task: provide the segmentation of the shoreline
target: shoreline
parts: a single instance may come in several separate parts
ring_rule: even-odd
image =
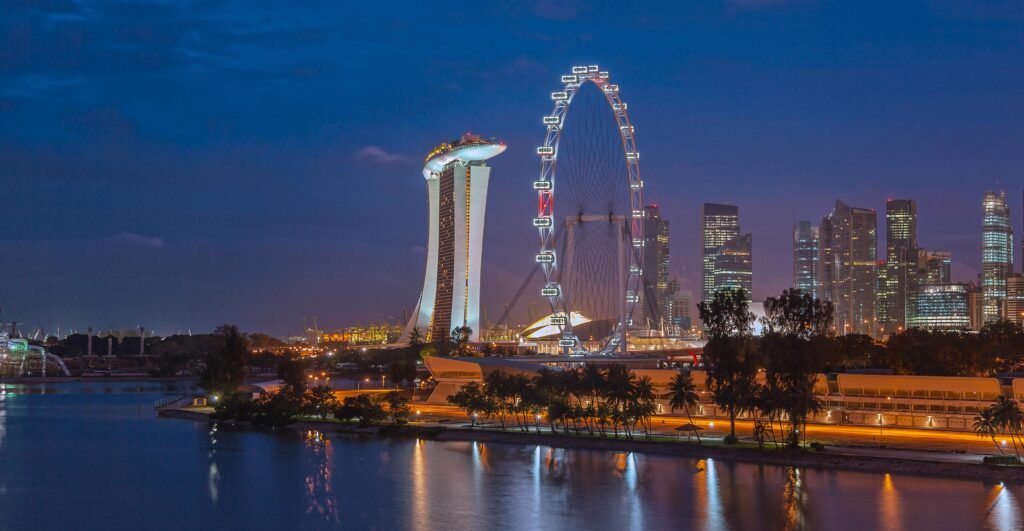
[[[121,375],[114,375],[90,375],[68,376],[36,377],[20,377],[0,378],[0,384],[54,384],[88,382],[166,382],[189,381],[198,381],[195,376],[153,376],[133,374]]]
[[[475,429],[445,426],[424,426],[415,424],[359,426],[326,421],[304,420],[287,425],[285,429],[296,431],[317,431],[366,437],[420,439],[442,442],[476,442],[519,445],[540,445],[560,448],[619,452],[630,452],[695,459],[710,458],[742,463],[883,474],[887,473],[995,482],[1004,481],[1024,483],[1024,467],[1011,467],[987,464],[846,454],[831,452],[828,446],[824,452],[798,451],[770,448],[765,449],[708,445],[700,445],[695,443],[605,438],[549,433],[504,431],[482,428]],[[158,412],[161,417],[211,422],[208,414],[178,409]],[[244,423],[229,423],[225,426],[239,429],[252,429]]]

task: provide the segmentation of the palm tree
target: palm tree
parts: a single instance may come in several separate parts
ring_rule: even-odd
[[[620,414],[612,416],[613,426],[616,426],[616,437],[617,435],[617,424],[622,424],[627,437],[630,437],[627,419],[628,415],[624,414],[626,408],[632,404],[636,377],[634,373],[628,370],[625,366],[616,364],[609,367],[607,374],[607,384],[604,392],[606,401],[613,411]]]
[[[421,330],[417,327],[414,326],[410,332],[409,341],[411,346],[421,346],[424,342],[424,337]]]
[[[602,403],[597,406],[594,414],[595,422],[598,427],[599,432],[602,437],[606,437],[606,426],[609,424],[612,411],[606,403]]]
[[[1019,460],[1020,455],[1017,444],[1017,442],[1020,438],[1020,433],[1021,429],[1024,424],[1024,417],[1015,400],[1000,396],[992,407],[994,414],[994,419],[1000,430],[1009,432],[1012,443],[1013,442],[1015,453]]]
[[[635,383],[633,391],[633,400],[637,407],[637,418],[644,428],[646,437],[650,438],[650,419],[656,410],[654,403],[655,397],[651,377],[643,376]]]
[[[509,379],[502,370],[498,370],[486,374],[484,377],[484,391],[485,395],[493,400],[496,406],[495,410],[498,416],[502,430],[505,430],[505,418],[509,410],[509,405],[508,401],[509,393]]]
[[[673,413],[679,409],[683,409],[691,426],[693,423],[690,408],[698,405],[699,401],[699,397],[692,379],[689,374],[679,373],[673,377],[670,383],[670,390],[669,403],[670,409]],[[697,437],[698,444],[701,444],[698,430],[694,430]]]
[[[991,406],[981,411],[979,415],[974,418],[973,431],[980,437],[987,437],[991,438],[993,444],[999,451],[1001,455],[1006,455],[1001,446],[996,442],[995,435],[999,432],[999,428],[996,417],[995,407]]]
[[[757,442],[759,448],[763,448],[766,437],[769,430],[765,422],[761,421],[755,421],[753,429],[753,437]]]
[[[771,381],[769,384],[762,386],[758,391],[755,397],[755,404],[757,409],[768,418],[767,431],[766,435],[770,435],[776,447],[780,444],[774,433],[775,421],[779,419],[781,413],[785,411],[787,397],[783,391]],[[785,423],[779,421],[781,434],[785,438]]]

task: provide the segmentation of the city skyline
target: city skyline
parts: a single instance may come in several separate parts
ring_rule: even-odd
[[[681,290],[700,293],[700,204],[730,202],[743,210],[743,230],[758,239],[753,299],[776,295],[791,284],[792,222],[821,219],[836,198],[881,212],[888,196],[914,199],[920,212],[919,235],[927,247],[952,251],[953,281],[972,281],[981,269],[979,201],[984,190],[1007,190],[1013,228],[1021,228],[1020,157],[1022,81],[1014,73],[1023,52],[999,44],[1024,32],[1024,21],[981,8],[888,7],[882,24],[872,10],[784,2],[770,5],[735,3],[668,12],[658,19],[614,13],[601,3],[554,12],[535,6],[518,11],[503,7],[452,21],[466,37],[488,42],[484,50],[459,50],[433,31],[411,23],[430,14],[415,5],[314,17],[300,10],[253,9],[261,15],[250,20],[213,8],[202,16],[172,6],[70,13],[13,8],[10,19],[37,32],[8,32],[21,52],[4,60],[0,158],[9,180],[0,302],[4,318],[55,328],[128,328],[140,323],[157,332],[211,328],[226,320],[279,335],[298,329],[304,315],[327,325],[400,318],[415,305],[425,259],[422,222],[427,216],[416,174],[424,152],[454,131],[484,131],[507,139],[510,151],[493,165],[495,173],[485,236],[482,293],[492,321],[532,266],[536,234],[524,226],[536,197],[531,187],[551,80],[573,64],[597,62],[612,70],[628,95],[644,156],[645,201],[656,202],[673,227],[671,276],[681,279]],[[341,20],[394,21],[398,37],[421,48],[407,55]],[[204,17],[239,25],[232,39],[202,33]],[[625,49],[611,39],[586,39],[602,31],[635,37]],[[340,52],[356,47],[369,54],[354,65]],[[958,39],[937,37],[951,20],[959,25]],[[517,29],[524,20],[536,25],[539,33],[525,36]],[[56,61],[51,42],[65,43]],[[549,39],[570,34],[555,49]]]

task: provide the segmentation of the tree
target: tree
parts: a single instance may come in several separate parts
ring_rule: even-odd
[[[637,380],[634,386],[632,397],[633,405],[635,409],[635,419],[639,421],[645,432],[645,438],[650,438],[650,420],[656,411],[655,398],[651,377],[643,376]]]
[[[451,332],[450,343],[452,346],[451,354],[457,356],[473,356],[476,354],[469,345],[469,341],[472,335],[472,328],[467,326],[455,327]]]
[[[363,426],[386,419],[387,414],[379,402],[373,400],[368,394],[360,394],[360,395],[345,397],[340,406],[335,409],[335,417],[343,421],[351,421],[355,419],[359,419],[359,424]]]
[[[323,420],[337,408],[338,402],[333,390],[328,385],[320,385],[310,389],[303,394],[303,407],[305,415],[313,415],[318,416]]]
[[[274,392],[265,395],[256,401],[255,411],[253,417],[253,425],[280,428],[291,423],[302,411],[302,398],[291,393],[281,392]]]
[[[420,329],[414,326],[410,333],[409,341],[411,346],[418,347],[424,343],[424,337]]]
[[[605,391],[605,399],[612,411],[610,417],[616,437],[618,436],[618,425],[622,424],[627,438],[631,438],[628,422],[629,418],[626,410],[633,404],[636,375],[621,364],[614,364],[608,367]]]
[[[391,362],[387,367],[388,375],[397,386],[401,386],[405,382],[411,382],[416,378],[417,372],[417,366],[415,361],[410,359],[399,359]]]
[[[699,397],[692,379],[689,374],[678,373],[674,376],[670,382],[669,390],[670,388],[669,405],[670,409],[673,413],[680,409],[684,410],[690,424],[693,425],[690,408],[698,406],[699,401]],[[698,444],[702,443],[699,434],[695,429]]]
[[[385,394],[381,397],[381,402],[387,406],[387,412],[391,417],[393,422],[397,424],[406,421],[410,413],[407,399],[398,391],[392,391]]]
[[[1008,432],[1013,443],[1015,453],[1019,459],[1020,455],[1017,444],[1020,439],[1020,434],[1024,421],[1024,417],[1015,400],[1008,399],[1000,395],[992,406],[993,412],[993,418],[998,428],[1002,431]]]
[[[304,362],[298,355],[282,356],[278,363],[277,370],[277,375],[284,383],[285,388],[297,396],[302,396],[306,388],[307,380]]]
[[[982,438],[987,437],[991,438],[993,444],[1001,454],[999,455],[1006,455],[1001,446],[996,441],[995,436],[999,431],[999,427],[997,422],[994,408],[991,406],[982,410],[974,419],[973,426],[973,430],[975,434]]]
[[[462,387],[461,389],[447,398],[448,402],[464,410],[471,420],[471,427],[475,427],[478,414],[490,415],[490,403],[479,384],[475,382],[470,382]]]
[[[200,378],[200,385],[211,393],[215,392],[224,393],[232,391],[243,382],[248,345],[246,338],[240,333],[237,326],[225,324],[217,328],[215,334],[220,338],[220,348],[209,353],[206,360],[206,366]]]
[[[747,295],[743,289],[717,291],[711,301],[701,302],[698,306],[700,317],[704,325],[707,340],[702,357],[707,375],[706,384],[711,393],[713,401],[726,410],[730,423],[730,434],[725,439],[726,443],[736,442],[735,421],[738,414],[751,408],[756,391],[755,379],[757,367],[751,337],[754,316],[748,309]]]
[[[766,387],[772,389],[766,395],[762,393],[762,402],[765,397],[781,399],[773,405],[781,407],[789,414],[790,429],[787,439],[788,446],[799,447],[800,428],[805,426],[808,415],[820,411],[820,401],[814,393],[814,387],[822,368],[822,360],[814,349],[812,339],[827,336],[832,324],[833,308],[831,302],[816,300],[808,293],[793,289],[786,289],[779,298],[769,297],[765,302],[764,332],[760,341],[761,359],[765,366]]]
[[[755,440],[758,444],[758,448],[763,448],[766,437],[768,433],[768,428],[766,424],[762,421],[755,421],[752,435]]]

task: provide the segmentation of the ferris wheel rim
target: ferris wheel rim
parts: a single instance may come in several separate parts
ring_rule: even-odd
[[[541,159],[540,177],[533,184],[538,193],[538,216],[533,220],[540,237],[540,249],[536,259],[541,265],[545,276],[545,283],[540,294],[548,299],[552,310],[552,317],[559,329],[559,348],[565,351],[571,350],[574,354],[609,354],[619,348],[625,348],[632,314],[639,300],[643,259],[643,203],[642,196],[643,182],[640,176],[639,155],[636,145],[635,129],[628,113],[628,104],[621,99],[618,85],[610,82],[610,74],[595,65],[572,67],[572,73],[561,76],[562,90],[551,93],[554,104],[553,112],[542,119],[546,129],[544,144],[536,150]],[[572,308],[566,307],[560,285],[551,279],[561,272],[554,244],[555,213],[554,196],[558,152],[564,123],[573,100],[585,83],[593,83],[603,94],[616,120],[626,165],[626,176],[630,206],[628,221],[630,241],[624,293],[620,293],[622,308],[614,329],[597,351],[588,351],[575,333],[571,322]]]

